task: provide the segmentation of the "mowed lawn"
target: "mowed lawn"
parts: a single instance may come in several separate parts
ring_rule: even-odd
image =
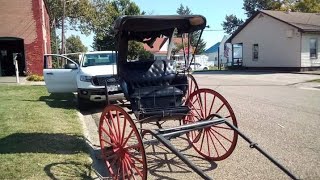
[[[91,165],[91,161],[89,157],[88,149],[83,138],[82,126],[77,115],[73,94],[48,94],[44,86],[24,86],[0,85],[0,179],[90,179],[90,174],[92,174]]]

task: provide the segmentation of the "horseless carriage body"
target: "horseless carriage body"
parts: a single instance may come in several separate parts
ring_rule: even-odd
[[[160,142],[170,150],[200,176],[205,179],[212,179],[190,161],[170,143],[170,139],[186,134],[188,141],[197,153],[209,161],[220,161],[230,156],[236,146],[237,140],[239,135],[249,142],[251,147],[258,150],[292,178],[297,179],[293,175],[237,129],[237,120],[231,107],[224,97],[214,90],[208,89],[200,89],[192,75],[188,71],[177,72],[174,60],[170,60],[174,36],[182,37],[183,49],[189,49],[192,33],[200,31],[200,37],[206,25],[206,19],[199,15],[190,15],[186,16],[123,16],[118,18],[115,23],[115,27],[117,47],[117,67],[118,77],[123,93],[130,104],[127,110],[117,105],[108,104],[101,115],[99,127],[99,135],[102,157],[109,172],[113,179],[147,179],[147,162],[144,145],[156,141]],[[152,47],[156,39],[165,36],[169,41],[167,60],[142,60],[136,61],[128,60],[128,44],[132,41],[142,42]],[[163,128],[162,123],[171,120],[177,120],[181,124],[173,127]],[[193,61],[189,50],[183,50],[186,67]],[[143,128],[147,124],[155,124],[158,129]],[[196,46],[194,51],[198,51]]]

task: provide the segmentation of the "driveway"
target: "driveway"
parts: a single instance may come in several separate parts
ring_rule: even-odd
[[[202,72],[194,75],[201,88],[210,88],[215,90],[222,94],[230,103],[237,117],[239,129],[247,135],[297,176],[302,179],[320,179],[320,174],[320,95],[319,84],[315,83],[302,83],[312,79],[320,79],[319,75],[281,73],[236,72],[232,74],[228,72]],[[182,152],[211,177],[215,179],[288,179],[288,177],[268,160],[254,149],[250,149],[248,144],[244,140],[240,138],[236,148],[232,155],[223,161],[209,163],[198,156],[196,153],[188,144],[184,135],[180,138],[174,139],[172,143]],[[148,163],[148,179],[194,179],[201,177],[189,169],[183,162],[170,152],[161,144],[146,147]],[[85,116],[87,122],[97,125],[102,108],[101,106],[86,112],[82,112]],[[170,125],[175,125],[172,121]]]

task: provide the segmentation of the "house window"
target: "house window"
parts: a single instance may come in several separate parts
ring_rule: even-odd
[[[253,44],[253,60],[257,61],[259,57],[259,48],[258,44]]]
[[[311,39],[310,40],[310,58],[313,59],[317,59],[317,39],[313,38]]]

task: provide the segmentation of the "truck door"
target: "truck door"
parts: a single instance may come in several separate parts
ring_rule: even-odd
[[[45,84],[47,89],[49,93],[61,93],[76,92],[77,90],[77,86],[76,77],[79,70],[79,66],[76,62],[65,56],[60,55],[56,54],[45,54],[44,57],[44,68],[43,72]]]

